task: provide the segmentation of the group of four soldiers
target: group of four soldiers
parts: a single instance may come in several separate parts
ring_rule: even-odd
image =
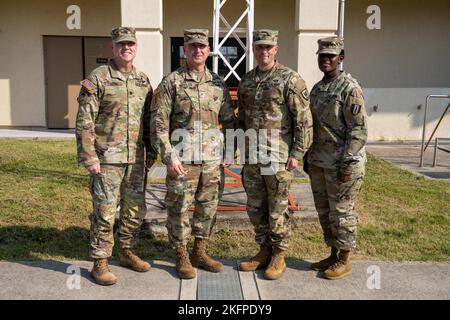
[[[235,156],[234,139],[231,144],[226,136],[229,132],[254,130],[259,140],[261,132],[271,135],[275,132],[275,138],[256,142],[256,148],[248,138],[244,141],[242,179],[247,196],[247,212],[255,232],[255,239],[261,249],[255,256],[240,263],[240,270],[247,271],[265,268],[265,279],[279,279],[286,269],[285,254],[288,247],[291,213],[288,203],[288,195],[293,173],[302,161],[310,176],[315,202],[326,243],[332,249],[329,257],[310,266],[316,270],[322,270],[328,279],[339,279],[351,273],[349,254],[355,247],[357,215],[354,209],[354,201],[362,183],[365,159],[364,146],[367,136],[366,119],[361,89],[356,81],[337,67],[344,57],[343,38],[333,37],[319,40],[319,67],[325,76],[309,94],[304,81],[299,74],[277,62],[278,31],[264,29],[253,32],[253,52],[257,66],[243,77],[238,88],[238,106],[236,114],[225,82],[204,65],[210,53],[207,29],[190,29],[184,31],[184,49],[186,64],[163,78],[154,93],[148,77],[132,65],[138,47],[134,28],[121,27],[112,30],[112,49],[114,57],[110,64],[95,69],[81,84],[76,131],[79,162],[90,172],[90,190],[93,200],[91,219],[90,256],[95,260],[91,273],[98,284],[107,285],[115,284],[117,279],[108,268],[108,259],[111,255],[114,242],[113,229],[117,208],[120,204],[119,233],[120,249],[119,264],[140,272],[146,272],[152,267],[131,251],[136,233],[145,214],[144,166],[151,167],[158,156],[167,167],[166,187],[167,227],[170,242],[176,252],[176,270],[180,278],[187,279],[196,277],[196,266],[212,272],[222,272],[223,265],[206,254],[206,245],[215,222],[218,203],[223,190],[224,178],[223,169],[233,163]],[[192,254],[186,248],[191,236],[195,238]],[[195,206],[191,224],[188,211],[191,205]],[[266,161],[262,154],[270,155],[270,161]]]

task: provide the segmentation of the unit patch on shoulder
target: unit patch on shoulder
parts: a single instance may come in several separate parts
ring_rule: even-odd
[[[353,104],[351,108],[352,114],[355,115],[359,114],[359,113],[361,109],[361,105],[355,104]]]
[[[304,99],[309,100],[309,94],[307,89],[305,89],[301,91],[301,93]]]
[[[79,83],[91,94],[95,93],[97,91],[97,87],[94,83],[87,79],[84,80]]]

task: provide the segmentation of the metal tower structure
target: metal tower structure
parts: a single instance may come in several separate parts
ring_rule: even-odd
[[[235,70],[247,56],[246,72],[253,68],[253,55],[251,50],[252,46],[252,34],[254,26],[254,0],[243,0],[246,4],[246,8],[234,24],[232,25],[228,22],[226,18],[222,15],[221,10],[227,1],[227,0],[214,0],[213,31],[213,70],[216,74],[218,70],[219,57],[228,68],[230,70],[224,78],[225,82],[232,74],[240,81],[241,79]],[[232,66],[220,51],[225,42],[230,36],[234,37],[244,50],[245,54]],[[246,43],[245,45],[239,37],[239,34],[246,34]],[[238,27],[245,18],[247,22],[245,28],[240,28]],[[219,43],[221,33],[227,33]],[[224,26],[222,28],[220,22],[222,22]]]
[[[218,63],[220,58],[227,67],[229,71],[224,78],[224,82],[233,74],[240,82],[241,78],[237,73],[236,69],[247,56],[246,71],[253,69],[253,61],[252,44],[254,24],[254,0],[243,0],[247,6],[244,11],[233,25],[228,22],[226,18],[222,15],[221,10],[228,0],[214,0],[213,31],[213,71],[218,74]],[[244,53],[233,66],[229,62],[223,55],[220,50],[226,41],[232,35],[244,50]],[[242,187],[242,178],[227,168],[224,168],[225,174],[233,178],[235,182],[226,182],[224,187]],[[246,211],[246,206],[219,206],[217,211]],[[293,210],[299,210],[299,207],[290,192],[288,198],[289,207]],[[239,37],[239,34],[246,34],[246,43],[245,45]],[[247,23],[245,28],[239,28],[240,23],[246,18]],[[230,91],[233,100],[237,99],[235,87],[234,92]],[[226,34],[220,42],[220,33]],[[220,22],[224,25],[222,28]]]
[[[338,36],[342,38],[344,38],[344,23],[345,5],[345,0],[339,0],[339,23]],[[341,62],[340,65],[340,71],[343,71],[343,66],[344,62]]]

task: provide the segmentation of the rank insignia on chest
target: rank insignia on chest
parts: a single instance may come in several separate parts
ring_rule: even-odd
[[[79,83],[91,94],[95,93],[97,91],[97,87],[94,83],[87,79],[84,80]]]
[[[148,85],[147,84],[146,80],[141,79],[137,79],[136,84],[136,85],[140,87],[144,87]]]
[[[355,104],[354,103],[351,107],[352,114],[355,115],[359,114],[359,113],[361,109],[361,105]]]
[[[280,84],[280,79],[276,78],[272,80],[272,85],[277,86],[281,85]]]

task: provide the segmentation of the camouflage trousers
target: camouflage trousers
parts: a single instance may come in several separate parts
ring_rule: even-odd
[[[210,237],[216,218],[216,212],[224,181],[223,170],[219,162],[206,162],[198,165],[182,164],[186,175],[174,177],[167,174],[166,181],[167,191],[165,199],[168,215],[166,225],[168,232],[169,240],[173,247],[187,244],[191,235],[197,237],[207,239]],[[190,223],[188,210],[193,203],[195,207],[193,215],[192,227]]]
[[[280,170],[274,175],[261,175],[261,165],[255,164],[247,164],[243,166],[242,178],[244,187],[247,194],[247,212],[255,231],[255,240],[260,245],[272,246],[277,247],[283,250],[287,249],[289,245],[288,241],[290,234],[290,219],[292,214],[289,208],[288,199],[289,190],[293,177],[293,172],[289,171],[284,168],[285,164],[280,164]]]
[[[144,175],[144,163],[138,164],[110,165],[101,165],[101,173],[97,175],[90,175],[90,190],[93,200],[93,212],[90,217],[91,222],[90,239],[90,256],[93,258],[107,258],[111,256],[114,243],[113,230],[117,208],[120,203],[119,232],[120,248],[131,248],[136,234],[146,213],[145,204],[145,196],[143,191]]]
[[[355,169],[352,174],[352,180],[342,183],[338,181],[338,170],[318,167],[309,163],[309,175],[316,209],[319,215],[319,220],[323,231],[325,243],[338,249],[351,250],[356,248],[356,232],[358,217],[354,207],[356,198],[362,186],[363,180],[365,173],[365,166],[362,161]]]

